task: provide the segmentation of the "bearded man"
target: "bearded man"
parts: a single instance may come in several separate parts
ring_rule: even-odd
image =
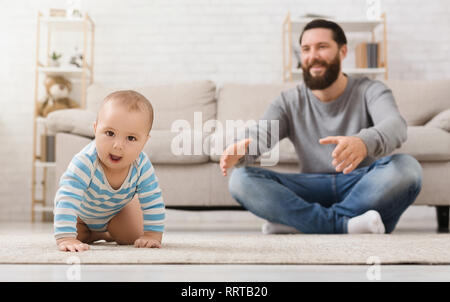
[[[228,169],[236,165],[229,179],[229,190],[234,199],[250,212],[268,221],[263,226],[263,233],[319,233],[324,234],[391,233],[405,210],[412,204],[421,190],[422,170],[417,160],[406,154],[388,155],[406,141],[406,123],[398,111],[392,92],[384,83],[364,77],[352,77],[342,72],[341,63],[347,53],[347,40],[341,27],[336,23],[317,18],[306,25],[300,37],[303,82],[291,90],[284,91],[271,104],[260,120],[278,122],[277,135],[272,135],[270,128],[252,127],[246,129],[247,138],[228,146],[221,156],[220,165],[222,174],[226,177]],[[268,137],[289,138],[293,144],[299,159],[301,173],[280,173],[259,167],[249,166],[262,154],[270,150],[279,141],[267,139],[264,145],[257,139],[262,135]],[[248,150],[257,150],[256,154],[249,154]]]

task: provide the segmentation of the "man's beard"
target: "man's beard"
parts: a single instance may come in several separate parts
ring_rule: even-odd
[[[302,66],[303,73],[303,77],[305,85],[312,90],[322,90],[327,88],[333,84],[337,79],[339,75],[341,62],[340,58],[338,53],[335,58],[328,64],[326,61],[320,60],[315,60],[311,62],[308,66]],[[320,65],[325,67],[325,71],[323,75],[317,76],[312,76],[310,72],[311,67],[315,65]]]

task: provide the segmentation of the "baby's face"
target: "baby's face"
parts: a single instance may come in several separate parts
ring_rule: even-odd
[[[123,169],[128,169],[131,163],[137,159],[149,137],[148,129],[149,117],[145,112],[137,111],[130,111],[122,105],[112,102],[107,102],[100,110],[97,121],[94,125],[97,151],[99,158],[102,163],[104,168],[111,171],[117,171]]]

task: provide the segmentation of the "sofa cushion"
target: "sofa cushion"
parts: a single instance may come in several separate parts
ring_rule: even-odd
[[[203,123],[209,120],[215,119],[216,113],[216,105],[215,98],[216,88],[214,83],[210,81],[203,81],[199,82],[185,83],[156,86],[130,87],[109,87],[94,83],[88,88],[87,97],[87,110],[97,112],[104,98],[110,93],[117,90],[126,89],[132,89],[142,94],[149,99],[155,111],[153,129],[158,130],[170,130],[173,121],[178,120],[187,120],[193,128],[194,122],[194,112],[201,112],[201,116]]]
[[[450,160],[450,133],[438,128],[419,126],[409,126],[407,131],[408,135],[407,141],[403,144],[401,148],[395,150],[393,153],[405,153],[411,155],[420,161],[446,161]]]
[[[299,83],[288,82],[290,83],[276,84],[242,85],[243,84],[227,84],[219,88],[217,103],[217,119],[225,127],[226,120],[241,120],[245,121],[252,120],[258,121],[269,106],[269,104],[277,98],[282,91],[288,90],[296,86]]]
[[[209,141],[207,135],[199,131],[189,130],[174,132],[167,130],[152,130],[150,134],[150,138],[143,150],[149,155],[152,162],[164,164],[186,164],[203,163],[209,161]],[[68,109],[66,110],[60,110],[50,113],[47,117],[46,123],[48,128],[48,134],[55,134],[61,132],[74,134],[90,138],[94,138],[93,125],[96,119],[96,114],[90,111],[78,109]],[[182,149],[186,147],[186,151]]]
[[[442,129],[448,132],[450,132],[450,109],[449,109],[442,112],[437,115],[424,126],[430,127],[434,127]]]
[[[48,134],[55,134],[58,132],[65,132],[79,135],[92,138],[94,137],[94,131],[93,126],[96,119],[96,113],[90,111],[79,109],[65,109],[51,112],[46,119],[46,123],[48,131]]]
[[[257,163],[261,163],[261,158],[263,158],[265,163],[275,161],[275,163],[282,163],[286,164],[293,163],[298,164],[298,157],[293,144],[288,138],[284,138],[270,151],[263,154],[256,161]],[[227,143],[233,141],[229,137],[227,142],[227,137],[219,135],[217,132],[209,137],[210,155],[211,161],[216,162],[220,162],[220,158]],[[278,152],[278,155],[275,153]],[[222,142],[219,141],[222,140]]]
[[[385,82],[388,87],[391,88],[400,112],[405,119],[408,125],[414,126],[423,125],[439,113],[449,108],[450,100],[450,80],[430,81],[417,81],[395,80],[389,80]]]
[[[419,126],[409,126],[407,131],[408,133],[408,138],[401,148],[395,150],[392,154],[399,153],[405,153],[410,155],[421,161],[446,161],[450,160],[450,133],[438,128]],[[279,142],[279,163],[296,163],[300,164],[294,147],[290,140],[286,138]],[[211,153],[210,157],[212,162],[219,162],[222,152],[215,151],[216,141],[220,137],[215,134],[211,136],[209,144],[211,149]],[[274,154],[269,154],[274,152],[273,150],[263,155],[267,158],[274,158]],[[222,146],[225,146],[225,138]],[[259,158],[256,162],[262,162]]]
[[[163,164],[192,164],[205,163],[209,161],[209,155],[202,150],[209,150],[209,142],[206,135],[202,135],[203,132],[187,130],[179,132],[174,132],[166,130],[151,130],[150,137],[143,151],[148,155],[152,163]],[[197,145],[197,149],[194,148],[195,144]]]
[[[259,120],[272,101],[278,97],[282,91],[288,90],[293,88],[299,83],[290,83],[276,84],[226,84],[219,88],[217,103],[217,119],[221,126],[224,132],[230,131],[227,127],[227,121],[241,121],[243,125],[248,125]],[[211,138],[210,144],[211,148],[211,160],[218,163],[223,150],[217,150],[219,146],[226,147],[227,143],[232,140],[226,136],[233,136],[233,132],[222,135],[216,132]],[[285,139],[279,144],[279,162],[284,163],[297,163],[298,159],[293,146],[289,140]],[[275,149],[262,156],[265,158],[274,158]],[[236,126],[233,131],[237,133],[243,130],[245,127]],[[257,162],[261,161],[260,157]]]

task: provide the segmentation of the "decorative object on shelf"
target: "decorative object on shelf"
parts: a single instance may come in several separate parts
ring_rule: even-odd
[[[51,67],[59,67],[60,65],[59,59],[62,57],[62,54],[58,53],[55,51],[53,51],[49,56],[49,64],[47,64]]]
[[[81,11],[81,4],[80,0],[68,0],[67,3],[67,17],[70,18],[82,18],[83,16],[82,12]]]
[[[66,10],[64,9],[59,9],[51,8],[49,11],[49,16],[52,17],[66,17]]]
[[[78,47],[75,47],[75,51],[73,57],[72,55],[69,64],[74,65],[79,68],[81,68],[83,64],[83,53],[78,50]]]
[[[376,20],[380,18],[381,12],[380,4],[380,0],[366,0],[366,16],[368,20]]]
[[[45,86],[47,95],[43,101],[39,103],[38,111],[38,115],[45,117],[51,112],[56,110],[74,108],[78,108],[79,106],[77,102],[69,98],[69,94],[72,88],[72,85],[70,81],[61,76],[48,76],[45,80],[44,84]]]

